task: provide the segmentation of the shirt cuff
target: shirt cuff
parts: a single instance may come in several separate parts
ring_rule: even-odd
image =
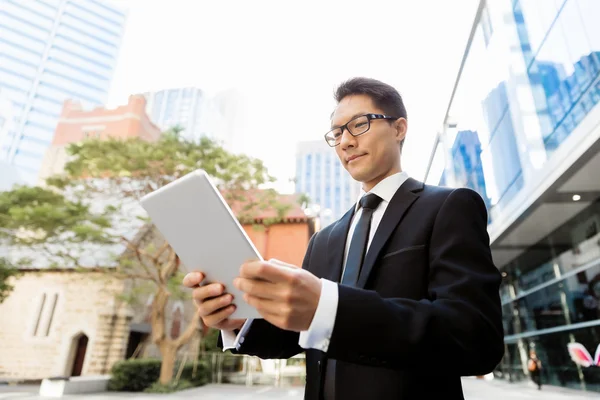
[[[232,349],[239,350],[244,341],[245,337],[249,330],[251,326],[253,319],[248,319],[244,324],[237,335],[234,331],[229,331],[221,330],[223,349],[223,351],[231,350]]]
[[[299,337],[299,346],[305,349],[314,349],[327,352],[330,340],[334,326],[337,312],[338,300],[339,295],[337,283],[325,279],[321,279],[322,283],[321,293],[316,311],[310,326],[307,331],[301,331]]]

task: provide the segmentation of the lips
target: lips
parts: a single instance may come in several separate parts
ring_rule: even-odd
[[[349,157],[347,157],[346,162],[349,163],[364,156],[365,155],[367,154],[362,154],[360,155],[353,155]]]

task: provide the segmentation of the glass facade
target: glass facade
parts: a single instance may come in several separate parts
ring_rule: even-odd
[[[487,202],[492,215],[497,215],[524,187],[527,177],[544,166],[553,153],[600,101],[600,25],[594,22],[600,15],[600,3],[593,0],[500,0],[488,3],[476,28],[453,99],[442,137],[444,148],[440,149],[440,156],[451,159],[452,168],[433,168],[427,178],[429,182],[468,186],[478,191]]]
[[[0,159],[16,167],[28,183],[35,183],[44,154],[52,139],[64,101],[68,99],[80,101],[85,108],[104,105],[117,59],[126,18],[124,12],[104,1],[92,0],[42,0],[30,1],[0,0],[0,88],[9,93],[15,107],[13,128],[3,142],[0,151]]]
[[[212,129],[203,124],[202,118],[212,110],[208,110],[205,97],[202,91],[197,88],[188,87],[184,88],[171,89],[154,92],[144,93],[147,103],[147,112],[151,120],[164,131],[176,126],[180,126],[183,130],[181,134],[188,139],[196,140],[203,136],[207,135],[212,137],[207,131]],[[215,140],[224,140],[224,137],[213,137]]]
[[[569,344],[580,343],[586,350],[592,360],[600,344],[600,199],[503,268],[504,281],[501,290],[505,336],[507,351],[503,360],[496,370],[497,376],[513,380],[526,379],[525,363],[529,349],[534,349],[544,364],[542,379],[544,383],[600,392],[600,366],[583,366],[572,360],[568,348]]]
[[[360,187],[342,167],[334,150],[327,145],[324,140],[319,140],[299,143],[296,158],[296,193],[304,193],[308,195],[313,205],[318,205],[321,212],[321,227],[326,226],[340,218],[355,202],[359,193]]]
[[[570,149],[587,136],[600,117],[600,3],[595,0],[497,0],[481,2],[473,32],[443,127],[434,146],[425,181],[431,184],[471,188],[479,193],[487,205],[492,239],[500,242],[498,248],[515,253],[500,265],[503,277],[501,290],[506,348],[504,360],[496,369],[495,376],[512,380],[530,379],[527,364],[530,349],[535,349],[543,364],[542,383],[600,392],[600,366],[590,366],[600,343],[600,201],[591,187],[587,189],[591,197],[566,218],[531,240],[534,230],[528,225],[528,234],[519,236],[514,233],[531,215],[513,215],[520,205],[540,184],[540,178],[565,158],[563,149]],[[536,199],[550,210],[563,201],[558,193],[555,199]],[[510,240],[502,244],[508,225],[516,230],[509,230]],[[585,185],[580,180],[579,190],[586,192]]]

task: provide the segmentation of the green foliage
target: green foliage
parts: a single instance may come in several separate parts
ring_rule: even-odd
[[[18,275],[18,269],[13,265],[5,258],[0,258],[0,303],[2,303],[8,296],[14,287],[8,283],[9,279]]]
[[[113,391],[126,391],[137,392],[142,391],[149,387],[154,383],[158,381],[160,374],[161,361],[154,359],[134,359],[117,362],[111,369],[111,377],[108,384],[108,390]]]
[[[69,145],[68,150],[69,157],[64,174],[47,179],[48,188],[22,186],[0,194],[0,240],[11,246],[26,247],[44,255],[46,267],[82,266],[86,267],[111,265],[118,259],[120,273],[127,273],[140,265],[141,260],[125,260],[118,253],[97,261],[94,265],[80,265],[82,258],[92,250],[123,243],[124,228],[140,227],[149,220],[144,215],[133,215],[123,211],[138,203],[139,198],[192,171],[200,168],[206,170],[215,180],[222,192],[237,193],[236,201],[251,203],[246,196],[247,191],[274,180],[268,173],[262,161],[244,155],[232,154],[210,139],[204,138],[198,141],[188,141],[181,138],[179,128],[175,127],[162,135],[158,141],[150,142],[135,138],[125,140],[113,138],[104,140],[92,139]],[[260,209],[276,204],[276,193],[269,192],[260,195],[258,200],[249,207],[244,206],[239,219],[251,219]],[[102,210],[98,209],[98,199],[110,204]],[[284,213],[286,209],[278,207],[278,214]],[[169,285],[173,292],[177,292],[176,285]]]
[[[303,205],[305,206],[311,203],[311,200],[308,194],[304,193],[301,193],[298,197],[298,202],[301,206]]]
[[[182,390],[193,388],[194,386],[192,383],[186,380],[181,380],[175,383],[172,382],[168,384],[164,385],[158,382],[156,382],[143,391],[146,393],[154,393],[163,394],[176,392]]]
[[[181,138],[177,133],[167,132],[157,142],[149,142],[136,138],[124,140],[118,139],[109,139],[105,140],[93,139],[68,146],[68,153],[73,157],[65,167],[67,174],[63,177],[50,179],[48,183],[62,188],[73,184],[69,178],[110,178],[113,182],[121,185],[124,194],[136,198],[186,174],[200,168],[216,179],[223,187],[249,189],[274,180],[267,172],[266,168],[261,161],[247,156],[230,153],[211,139],[203,138],[198,141],[188,141]]]
[[[114,243],[115,238],[105,229],[111,226],[108,218],[110,211],[93,212],[88,205],[84,204],[80,199],[68,199],[63,195],[54,191],[39,187],[16,186],[13,190],[0,192],[0,224],[3,228],[0,232],[0,239],[9,239],[10,244],[27,246],[43,244],[49,246],[60,244],[80,244],[86,242],[105,244]]]
[[[207,333],[204,337],[202,341],[201,346],[203,346],[203,351],[211,353],[209,352],[222,351],[218,347],[219,330],[213,329],[209,329]]]
[[[118,391],[135,392],[146,391],[154,393],[166,393],[178,390],[205,385],[208,381],[209,369],[206,362],[200,360],[196,367],[196,372],[194,375],[194,367],[192,363],[187,363],[182,370],[180,381],[175,385],[171,384],[167,385],[160,385],[158,381],[160,374],[161,361],[156,359],[133,359],[118,362],[113,366],[108,386],[108,390],[113,391]],[[174,367],[174,375],[179,371],[179,364]]]

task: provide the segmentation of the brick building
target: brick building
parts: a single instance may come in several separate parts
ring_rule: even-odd
[[[67,160],[66,148],[69,144],[79,142],[89,138],[132,138],[137,137],[150,141],[157,140],[161,133],[160,129],[150,120],[146,112],[146,99],[140,95],[131,95],[127,104],[111,109],[99,107],[92,110],[83,110],[79,103],[68,100],[64,101],[63,109],[50,147],[45,155],[40,172],[39,182],[43,183],[47,178],[61,172]]]
[[[252,221],[244,221],[242,225],[248,236],[264,259],[268,260],[274,258],[294,265],[301,266],[308,243],[317,225],[317,220],[306,215],[300,204],[300,195],[277,195],[274,199],[276,203],[274,207],[267,207],[263,209],[255,207],[248,212],[252,215]],[[256,200],[261,195],[260,191],[245,192],[245,204],[252,202],[261,202]],[[235,215],[241,215],[241,204],[234,202],[229,203]],[[278,216],[277,206],[283,207],[285,211],[283,216]]]

